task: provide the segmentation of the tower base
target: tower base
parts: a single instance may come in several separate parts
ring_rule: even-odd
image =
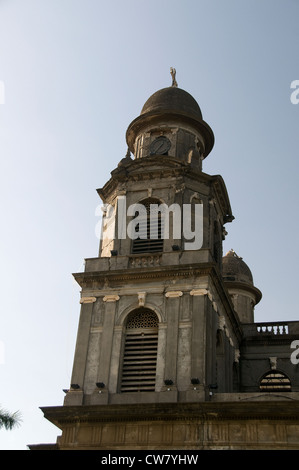
[[[32,450],[110,450],[240,450],[299,450],[299,401],[272,401],[266,402],[253,401],[239,402],[168,403],[124,405],[67,406],[42,408],[45,417],[62,430],[62,435],[58,437],[56,444],[34,445],[28,446]]]

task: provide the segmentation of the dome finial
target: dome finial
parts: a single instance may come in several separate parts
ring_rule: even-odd
[[[174,87],[178,87],[178,85],[176,79],[176,69],[171,67],[170,69],[170,73],[172,77],[172,86]]]

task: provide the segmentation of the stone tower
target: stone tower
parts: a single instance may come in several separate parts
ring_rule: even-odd
[[[234,219],[225,185],[221,176],[203,173],[203,161],[213,149],[214,134],[203,118],[199,105],[191,95],[178,87],[175,79],[172,86],[157,91],[145,103],[139,116],[129,125],[126,135],[128,153],[111,173],[111,178],[98,192],[103,202],[102,237],[97,258],[86,259],[85,271],[73,275],[81,287],[81,309],[71,382],[62,407],[42,408],[47,418],[63,430],[54,447],[61,449],[175,449],[224,448],[243,446],[246,439],[256,439],[254,428],[246,429],[248,413],[258,414],[255,402],[240,403],[241,382],[240,353],[244,337],[242,324],[254,323],[253,308],[262,295],[254,285],[251,272],[243,260],[232,251],[223,257],[222,244],[226,233],[225,225]],[[263,405],[263,419],[273,418],[273,409]],[[252,356],[247,347],[246,351],[247,369]],[[294,408],[285,413],[294,413]]]
[[[214,139],[212,131],[204,121],[198,104],[190,94],[174,85],[154,93],[143,106],[141,113],[129,126],[126,134],[129,153],[111,174],[111,178],[103,188],[98,190],[108,213],[103,224],[103,235],[98,258],[86,260],[86,272],[77,274],[75,278],[82,288],[82,310],[72,378],[72,387],[65,400],[66,405],[184,402],[207,399],[210,386],[216,383],[222,391],[233,391],[233,366],[236,360],[240,338],[239,322],[222,282],[222,242],[225,224],[233,219],[225,186],[221,177],[208,175],[202,172],[202,162],[212,149]],[[156,222],[158,236],[132,239],[124,229],[134,220],[134,209],[139,203],[148,211],[140,221],[140,232],[146,232],[149,225],[148,208],[158,207],[183,209],[159,213]],[[197,204],[202,209],[200,246],[194,247],[186,237],[183,210],[190,208],[191,219],[195,214]],[[217,369],[217,332],[222,331],[227,350],[226,361],[220,365],[226,370],[220,375],[227,378],[219,384]],[[167,237],[160,237],[162,227],[169,228]],[[126,214],[131,211],[130,216],[120,217],[120,213]]]

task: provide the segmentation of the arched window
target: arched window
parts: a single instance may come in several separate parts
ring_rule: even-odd
[[[260,387],[259,387],[261,391],[274,392],[280,392],[291,391],[291,383],[289,378],[283,373],[276,370],[272,370],[272,371],[266,373],[262,378],[260,382]]]
[[[151,391],[155,391],[155,385],[158,341],[158,319],[156,314],[150,310],[145,308],[141,308],[132,312],[128,316],[126,325],[125,338],[121,382],[121,392]]]
[[[159,205],[160,201],[153,198],[149,198],[140,203],[145,207],[146,211],[146,217],[143,218],[139,224],[138,232],[140,233],[140,238],[133,240],[132,247],[132,254],[145,253],[150,253],[163,251],[163,241],[162,222],[162,218],[161,214],[158,210],[154,213],[154,208],[150,205]],[[151,232],[157,234],[157,236],[151,239]],[[150,217],[150,213],[152,213],[152,217]]]

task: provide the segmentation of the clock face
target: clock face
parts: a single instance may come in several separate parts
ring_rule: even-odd
[[[171,146],[171,142],[170,141],[167,137],[163,136],[160,136],[153,141],[150,146],[150,151],[151,155],[166,155]]]

